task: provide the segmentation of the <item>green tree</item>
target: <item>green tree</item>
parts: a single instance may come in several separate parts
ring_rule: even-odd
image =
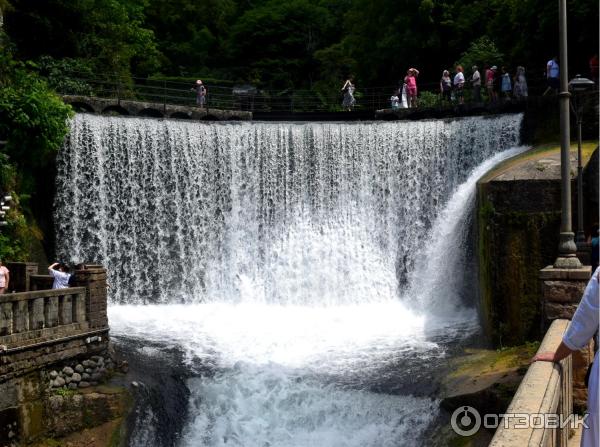
[[[467,50],[460,57],[459,63],[463,66],[465,70],[469,71],[474,64],[483,69],[484,64],[495,65],[499,66],[502,65],[504,59],[504,55],[500,52],[492,40],[485,36],[483,36],[472,43]]]
[[[296,88],[312,84],[315,80],[318,70],[318,62],[313,55],[317,50],[329,44],[334,28],[334,20],[327,8],[306,0],[293,0],[286,2],[271,0],[261,6],[248,10],[240,17],[232,28],[228,46],[231,63],[247,72],[256,72],[261,82],[282,88]],[[238,70],[237,75],[242,78],[246,78],[245,74]]]

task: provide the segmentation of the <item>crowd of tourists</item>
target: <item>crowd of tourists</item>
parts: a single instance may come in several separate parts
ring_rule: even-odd
[[[512,75],[503,65],[499,70],[496,65],[485,66],[482,74],[476,65],[472,66],[469,75],[465,77],[465,71],[462,65],[456,65],[453,75],[448,69],[443,70],[439,83],[439,97],[442,102],[464,104],[466,88],[471,90],[471,101],[475,103],[482,103],[482,87],[487,93],[487,101],[492,103],[503,100],[518,99],[525,99],[528,95],[527,80],[524,67],[518,66],[516,70]],[[409,68],[406,75],[397,91],[393,93],[390,99],[392,109],[417,107],[418,103],[417,79],[419,75],[419,70],[415,68]]]
[[[480,103],[484,102],[482,93],[485,92],[487,102],[492,103],[513,100],[522,100],[528,98],[529,92],[525,67],[519,66],[512,72],[504,66],[491,65],[484,65],[482,72],[477,65],[473,65],[467,74],[462,65],[456,65],[452,73],[447,69],[443,70],[439,83],[439,99],[442,103],[455,104],[465,104],[465,91],[470,90],[470,103]],[[389,99],[393,111],[404,108],[413,108],[418,106],[418,95],[417,80],[420,74],[419,69],[409,68],[399,87],[394,91]],[[543,94],[553,93],[557,95],[559,88],[560,69],[557,56],[547,62],[545,69],[545,76],[547,87]],[[352,110],[356,102],[354,95],[356,88],[353,78],[348,78],[342,87],[343,97],[342,105],[345,110]],[[594,82],[598,85],[598,55],[596,54],[589,60],[590,76]]]

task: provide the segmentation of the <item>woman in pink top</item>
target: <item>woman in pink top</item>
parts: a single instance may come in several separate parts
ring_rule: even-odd
[[[416,78],[420,72],[414,68],[410,68],[407,73],[407,75],[404,80],[405,82],[408,95],[409,99],[409,107],[417,107],[417,87]]]
[[[0,263],[0,294],[4,294],[8,289],[9,285],[10,277],[8,268],[3,265],[1,260]]]
[[[490,102],[496,102],[497,97],[496,92],[494,88],[495,74],[497,67],[493,66],[485,71],[486,85],[488,96]]]

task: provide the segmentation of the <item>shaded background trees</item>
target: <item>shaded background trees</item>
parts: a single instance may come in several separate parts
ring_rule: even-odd
[[[43,55],[57,59],[70,58],[79,68],[83,64],[95,73],[113,75],[202,77],[235,82],[249,82],[274,89],[303,88],[319,89],[339,84],[348,74],[354,74],[360,85],[378,86],[396,84],[410,65],[421,68],[422,81],[437,81],[442,70],[460,62],[486,62],[497,65],[525,65],[531,75],[542,77],[546,60],[558,52],[557,26],[558,3],[544,0],[476,0],[468,2],[453,0],[171,0],[48,0],[41,2],[10,0],[13,9],[6,14],[6,30],[15,43],[20,59],[39,60]],[[587,61],[598,49],[598,2],[594,0],[572,0],[568,2],[571,73],[587,73]],[[501,60],[477,61],[477,44],[494,50]]]

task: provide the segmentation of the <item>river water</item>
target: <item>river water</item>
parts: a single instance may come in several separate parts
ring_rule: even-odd
[[[62,259],[102,263],[109,269],[111,334],[118,347],[148,364],[170,370],[183,382],[177,394],[148,375],[147,393],[162,396],[137,407],[130,445],[227,446],[394,446],[421,443],[438,413],[437,386],[439,373],[454,347],[478,331],[471,234],[475,181],[500,161],[518,153],[521,115],[397,123],[249,123],[207,124],[179,121],[78,115],[72,120],[70,136],[58,158],[56,213],[57,246]],[[162,410],[176,400],[168,417]]]

